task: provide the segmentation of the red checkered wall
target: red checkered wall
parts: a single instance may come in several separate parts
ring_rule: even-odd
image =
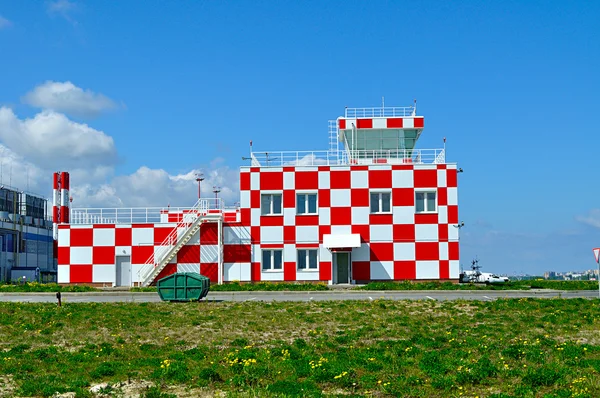
[[[352,251],[352,272],[355,280],[390,279],[458,279],[458,214],[456,164],[426,165],[401,165],[379,164],[374,165],[264,168],[252,167],[242,168],[240,182],[242,223],[250,229],[253,253],[252,279],[285,280],[298,279],[305,275],[297,273],[292,277],[293,268],[284,266],[281,272],[265,272],[261,270],[260,250],[284,249],[284,264],[294,262],[297,246],[303,244],[322,244],[324,234],[347,233],[360,233],[363,246]],[[370,214],[370,195],[372,191],[392,192],[392,212],[388,214]],[[297,193],[316,193],[318,198],[318,215],[296,215],[296,197]],[[283,215],[261,216],[261,195],[270,193],[282,194]],[[431,213],[419,214],[415,213],[415,194],[420,191],[436,191],[437,210]],[[332,256],[330,252],[320,247],[319,280],[330,280]]]

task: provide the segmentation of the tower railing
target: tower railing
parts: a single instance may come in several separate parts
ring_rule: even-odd
[[[383,107],[361,108],[345,108],[345,118],[358,118],[381,117],[407,117],[416,116],[416,106],[411,106],[407,107]]]

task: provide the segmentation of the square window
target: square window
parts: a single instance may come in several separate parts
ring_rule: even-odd
[[[415,209],[416,213],[436,212],[437,211],[436,191],[422,191],[415,193]]]
[[[305,214],[317,214],[317,193],[303,193],[301,194],[297,194],[297,206],[296,210],[298,215]]]
[[[277,271],[282,270],[283,263],[282,260],[282,250],[274,250],[268,249],[270,250],[262,250],[262,271]]]
[[[282,215],[282,194],[261,194],[261,215]]]
[[[391,213],[391,192],[370,192],[370,209],[371,213]]]
[[[297,252],[297,259],[298,270],[318,270],[318,249],[299,249]]]

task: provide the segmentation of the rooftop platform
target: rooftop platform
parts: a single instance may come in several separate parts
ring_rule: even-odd
[[[256,167],[312,166],[358,165],[381,164],[442,164],[446,163],[444,149],[415,149],[413,150],[363,150],[347,151],[343,150],[335,151],[287,151],[265,152],[252,152],[250,158],[251,166]]]
[[[73,225],[92,224],[144,224],[167,223],[177,223],[186,221],[186,215],[198,214],[203,215],[223,215],[223,222],[239,222],[239,207],[225,207],[222,199],[200,199],[195,206],[189,207],[169,207],[129,208],[72,208],[70,211],[70,220],[69,224]]]

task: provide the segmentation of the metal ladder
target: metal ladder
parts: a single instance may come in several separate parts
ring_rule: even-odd
[[[159,249],[152,255],[148,259],[140,271],[140,279],[144,287],[149,286],[160,273],[178,253],[181,248],[189,242],[195,233],[198,232],[203,221],[210,219],[217,219],[222,216],[219,214],[207,214],[209,207],[205,200],[198,200],[191,213],[186,214],[182,214],[182,219],[161,244]],[[179,228],[186,228],[179,237]]]

